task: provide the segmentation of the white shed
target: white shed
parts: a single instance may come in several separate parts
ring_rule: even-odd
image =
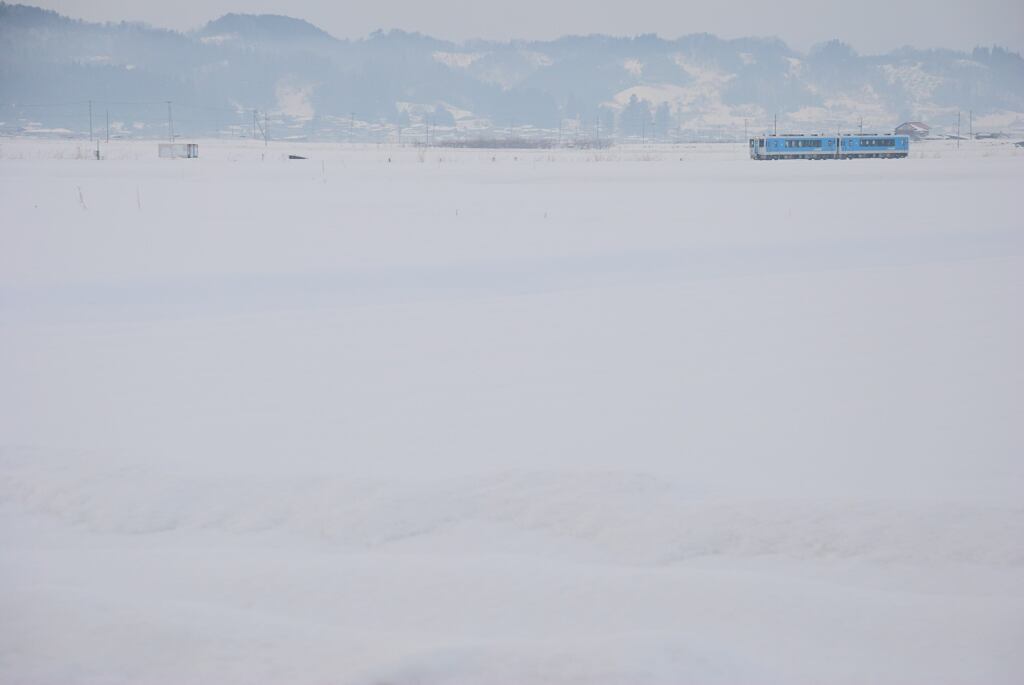
[[[159,158],[198,158],[198,144],[190,143],[159,143]]]

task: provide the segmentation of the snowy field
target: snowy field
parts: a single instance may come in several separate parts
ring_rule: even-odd
[[[1007,144],[920,143],[907,160],[752,162],[740,146],[681,146],[582,151],[490,151],[202,142],[199,160],[156,160],[156,142],[102,144],[103,161],[90,160],[88,143],[2,140],[0,146],[0,681],[6,683],[330,683],[339,685],[869,683],[1024,683],[1024,154]]]

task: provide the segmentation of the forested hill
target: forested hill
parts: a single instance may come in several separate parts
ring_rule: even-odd
[[[403,31],[378,32],[360,40],[341,40],[300,19],[269,15],[226,15],[189,34],[132,23],[88,23],[29,6],[0,4],[0,132],[51,131],[78,134],[88,127],[86,106],[92,100],[95,127],[101,109],[119,136],[155,134],[167,119],[166,101],[174,102],[176,127],[189,136],[217,131],[251,136],[253,111],[290,135],[336,137],[368,135],[371,130],[433,126],[443,135],[538,129],[587,131],[600,128],[607,136],[667,139],[688,135],[727,135],[768,128],[776,116],[783,127],[806,130],[865,129],[889,130],[903,120],[924,120],[937,131],[951,132],[961,111],[965,122],[970,111],[976,131],[1024,130],[1024,58],[995,46],[970,51],[905,49],[882,55],[862,55],[843,42],[831,41],[802,54],[775,38],[722,39],[704,33],[669,39],[648,35],[634,37],[570,36],[550,41],[473,42],[455,43]]]

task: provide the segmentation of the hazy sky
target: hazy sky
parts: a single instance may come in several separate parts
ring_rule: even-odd
[[[797,49],[805,49],[815,43],[838,37],[864,53],[881,52],[905,45],[969,49],[977,45],[999,44],[1017,51],[1024,51],[1024,0],[901,0],[865,0],[827,3],[798,0],[709,0],[689,4],[676,0],[617,0],[602,2],[591,0],[429,0],[375,0],[371,2],[337,2],[329,0],[48,0],[20,0],[27,4],[37,4],[77,18],[101,21],[138,20],[173,29],[191,29],[227,12],[286,14],[308,20],[338,37],[360,38],[377,29],[399,28],[456,40],[480,37],[497,39],[520,38],[546,39],[568,34],[605,33],[616,35],[655,33],[670,38],[697,32],[711,32],[723,37],[778,36]]]

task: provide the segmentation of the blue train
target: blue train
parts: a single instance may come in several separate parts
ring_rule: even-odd
[[[760,160],[795,159],[901,158],[907,157],[909,149],[909,137],[905,135],[859,134],[847,134],[836,136],[814,135],[769,135],[751,138],[749,142],[750,158]]]

